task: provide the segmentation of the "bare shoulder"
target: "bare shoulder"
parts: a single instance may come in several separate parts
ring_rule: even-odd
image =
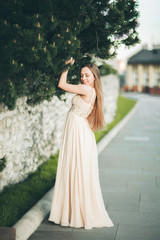
[[[86,102],[89,103],[90,103],[91,99],[91,98],[93,95],[93,91],[95,91],[95,89],[88,85],[81,84],[84,85],[85,91],[86,94],[80,94],[82,99]]]
[[[90,96],[93,92],[93,88],[91,86],[83,84],[79,84],[79,85],[83,92],[81,95]]]

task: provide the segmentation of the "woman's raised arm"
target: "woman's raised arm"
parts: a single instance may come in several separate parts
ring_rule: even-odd
[[[68,92],[74,93],[77,94],[88,95],[90,90],[91,89],[87,86],[83,84],[80,84],[76,85],[67,83],[67,81],[68,69],[64,71],[63,71],[60,77],[60,78],[59,82],[58,87]],[[72,57],[70,60],[66,61],[66,65],[67,64],[71,63],[69,64],[73,65],[75,61]]]

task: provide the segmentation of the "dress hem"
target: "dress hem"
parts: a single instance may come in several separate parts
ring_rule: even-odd
[[[114,227],[114,223],[113,225],[101,225],[89,227],[87,227],[83,225],[78,226],[72,225],[68,223],[61,223],[57,221],[49,219],[47,220],[53,222],[54,222],[54,223],[64,227],[79,228],[83,228],[87,230],[89,230],[93,228],[101,228],[106,227],[111,228],[109,227]]]

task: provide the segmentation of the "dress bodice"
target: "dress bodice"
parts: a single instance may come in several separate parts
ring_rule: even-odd
[[[74,96],[73,95],[72,102],[72,106],[70,110],[71,111],[82,117],[87,118],[92,111],[93,109],[93,105],[95,98],[96,93],[94,88],[93,87],[93,91],[91,99],[89,103],[88,103],[82,99],[82,97],[78,94]]]

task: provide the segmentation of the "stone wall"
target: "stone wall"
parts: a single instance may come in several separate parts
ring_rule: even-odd
[[[39,165],[53,154],[55,154],[59,148],[65,121],[67,113],[71,106],[71,101],[74,94],[70,93],[63,94],[63,101],[60,101],[55,95],[50,102],[45,101],[41,104],[34,107],[31,107],[26,104],[26,97],[17,100],[16,108],[12,111],[9,111],[8,108],[2,105],[0,107],[0,159],[6,155],[7,159],[7,163],[6,167],[0,175],[0,192],[4,186],[22,181],[27,177],[28,173],[36,170]],[[115,115],[117,97],[119,93],[119,81],[115,75],[105,77],[101,77],[103,89],[105,122],[108,123],[112,121]]]

